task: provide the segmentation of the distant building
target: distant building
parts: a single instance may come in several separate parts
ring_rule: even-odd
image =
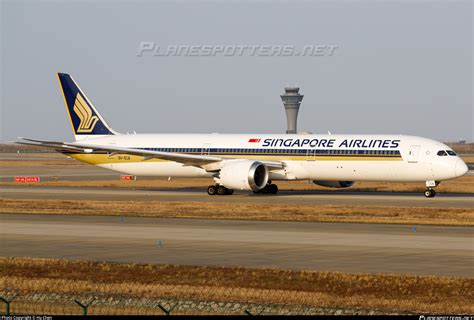
[[[301,102],[304,96],[299,93],[299,87],[285,87],[285,94],[281,95],[281,98],[283,102],[286,113],[287,119],[287,127],[286,134],[297,134],[297,117]]]

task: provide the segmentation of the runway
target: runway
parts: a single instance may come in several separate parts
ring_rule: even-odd
[[[204,189],[139,189],[95,187],[57,187],[35,186],[1,186],[0,191],[0,197],[12,199],[49,199],[72,200],[109,200],[124,201],[128,200],[141,201],[176,201],[197,202],[201,201],[214,202],[281,204],[331,205],[358,205],[391,206],[438,207],[474,208],[474,196],[470,194],[439,194],[434,198],[425,198],[421,193],[380,192],[342,191],[329,190],[325,191],[282,191],[275,195],[257,195],[247,192],[238,192],[231,196],[209,196]]]
[[[285,268],[299,270],[339,271],[344,272],[424,274],[474,277],[474,239],[473,228],[458,227],[390,225],[331,223],[235,221],[187,219],[128,218],[112,217],[17,215],[0,215],[2,245],[0,249],[0,256],[24,256],[138,263],[157,263],[187,265],[200,265]]]

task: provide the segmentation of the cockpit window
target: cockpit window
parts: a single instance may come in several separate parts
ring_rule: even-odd
[[[447,153],[451,156],[456,156],[457,155],[454,151],[450,150],[446,150]]]
[[[437,152],[437,155],[440,156],[447,156],[447,155],[446,151],[442,150],[441,150]]]

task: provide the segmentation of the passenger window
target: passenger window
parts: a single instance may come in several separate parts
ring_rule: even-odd
[[[457,155],[454,151],[450,150],[446,150],[447,153],[451,156],[456,156]]]
[[[443,150],[441,150],[437,152],[437,155],[440,156],[447,156],[447,153]]]

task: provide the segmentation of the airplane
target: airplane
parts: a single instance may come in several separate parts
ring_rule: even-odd
[[[113,130],[69,74],[56,73],[75,138],[74,142],[51,141],[23,138],[16,143],[51,148],[80,161],[129,175],[165,177],[210,177],[216,183],[207,187],[208,195],[230,195],[235,190],[245,190],[260,194],[275,194],[279,191],[275,181],[309,180],[318,185],[333,188],[349,188],[357,181],[414,182],[424,182],[426,186],[424,195],[429,198],[436,196],[434,188],[442,181],[460,177],[468,171],[466,164],[451,148],[441,142],[421,137],[402,135],[290,134],[121,134]]]

